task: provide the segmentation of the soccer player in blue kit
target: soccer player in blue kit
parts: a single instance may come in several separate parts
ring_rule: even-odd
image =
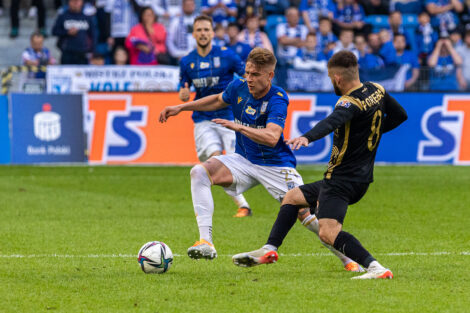
[[[179,96],[182,101],[188,101],[190,97],[189,87],[193,84],[196,89],[196,100],[206,96],[222,92],[233,79],[235,73],[241,77],[244,73],[244,64],[237,54],[229,49],[211,45],[214,35],[212,18],[204,15],[195,18],[193,25],[193,35],[198,47],[180,60],[180,87]],[[223,150],[228,154],[235,152],[235,132],[211,121],[215,118],[221,118],[233,121],[233,114],[229,106],[215,111],[205,112],[194,111],[192,118],[195,124],[194,131],[196,149],[199,160],[203,162],[213,156],[221,155]],[[238,213],[233,217],[240,217],[251,216],[252,212],[244,196],[240,194],[232,197],[238,207]]]
[[[274,74],[276,59],[273,53],[264,48],[255,48],[249,54],[245,69],[245,79],[239,78],[230,83],[224,92],[208,96],[188,103],[166,107],[160,114],[160,122],[166,122],[169,117],[177,115],[182,111],[212,111],[231,106],[235,121],[215,117],[212,121],[236,132],[236,151],[232,154],[215,156],[191,169],[191,190],[193,203],[201,239],[188,249],[188,257],[195,259],[214,259],[217,255],[212,239],[212,219],[214,207],[211,191],[212,184],[222,186],[230,195],[237,195],[259,184],[263,185],[276,200],[281,201],[290,189],[303,185],[302,178],[295,168],[296,162],[294,154],[284,141],[283,132],[289,100],[284,90],[271,84]],[[298,218],[304,226],[318,235],[318,220],[308,209],[299,209]],[[347,271],[364,271],[359,265],[330,246],[326,245],[341,260]]]

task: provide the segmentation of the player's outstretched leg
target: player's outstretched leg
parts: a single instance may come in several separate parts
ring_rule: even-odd
[[[368,273],[358,276],[351,278],[354,279],[393,279],[393,273],[388,269],[383,266],[372,257],[372,256],[361,244],[354,236],[344,231],[340,231],[336,238],[334,242],[334,247],[365,267]]]
[[[232,260],[235,265],[242,267],[251,267],[263,264],[275,263],[278,259],[277,247],[266,245],[259,249],[248,252],[237,254],[232,257]]]
[[[217,253],[212,242],[212,219],[214,208],[213,200],[211,192],[211,180],[205,167],[201,164],[194,166],[191,170],[191,190],[194,209],[200,234],[200,240],[188,249],[187,253],[190,258],[197,259],[213,259],[217,257]]]
[[[238,208],[237,213],[232,217],[243,217],[252,216],[252,211],[247,201],[243,195],[244,194],[239,194],[241,195],[233,196],[232,197],[232,198],[237,206]]]

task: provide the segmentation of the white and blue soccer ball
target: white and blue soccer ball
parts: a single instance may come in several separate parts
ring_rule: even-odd
[[[165,243],[158,241],[152,241],[143,245],[138,254],[138,261],[141,268],[145,273],[156,273],[161,274],[167,272],[170,268],[172,264],[173,260],[173,255],[171,249]]]

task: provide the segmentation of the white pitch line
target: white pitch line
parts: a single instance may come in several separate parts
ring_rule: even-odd
[[[89,259],[98,258],[137,258],[137,255],[123,254],[88,254],[84,255],[62,254],[31,254],[27,255],[17,254],[12,254],[8,255],[4,254],[0,254],[0,259],[29,258],[91,258]],[[447,252],[443,251],[441,252],[403,252],[381,253],[373,254],[379,256],[444,256],[453,255],[470,256],[470,251],[454,252]],[[328,253],[286,254],[281,253],[280,256],[287,257],[330,257],[334,254]],[[219,255],[219,257],[232,257],[232,255]],[[177,257],[185,256],[187,255],[175,254],[173,255]]]

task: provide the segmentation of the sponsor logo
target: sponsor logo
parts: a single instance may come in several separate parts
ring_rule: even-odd
[[[417,160],[429,162],[442,162],[449,161],[454,164],[465,165],[470,165],[470,95],[461,96],[455,95],[453,96],[444,96],[442,105],[430,108],[424,114],[421,120],[421,128],[426,139],[419,141]]]
[[[210,63],[206,62],[200,62],[200,69],[205,69],[210,67]]]
[[[53,109],[49,103],[45,103],[42,107],[43,111],[35,114],[33,120],[34,118],[34,134],[36,138],[42,141],[50,142],[59,139],[61,135],[61,118],[59,114],[51,111]]]
[[[284,97],[284,95],[280,92],[279,92],[276,94],[282,97]]]
[[[90,154],[89,159],[90,163],[106,163],[109,161],[116,161],[121,162],[134,160],[140,157],[144,152],[146,148],[146,137],[141,128],[147,124],[148,106],[132,106],[132,95],[89,95],[88,99],[89,123],[88,127]]]
[[[330,106],[321,106],[317,105],[317,96],[315,95],[308,96],[304,95],[289,95],[290,101],[286,123],[287,134],[286,138],[293,138],[298,137],[310,130],[319,122],[328,116],[332,112],[333,108]],[[296,159],[300,162],[318,162],[328,157],[332,147],[332,136],[327,136],[312,143],[307,147],[305,147],[294,152]]]
[[[254,115],[256,113],[256,109],[254,109],[250,106],[248,106],[245,111],[246,113],[250,115]]]

